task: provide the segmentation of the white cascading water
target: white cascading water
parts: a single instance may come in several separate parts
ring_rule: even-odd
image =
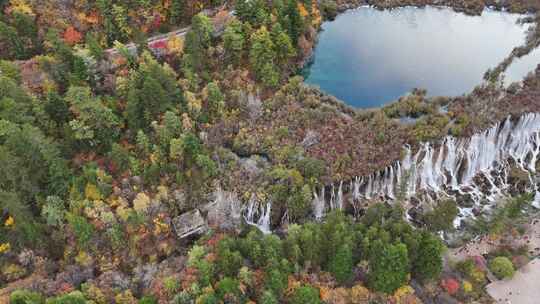
[[[540,153],[540,113],[528,113],[522,115],[516,123],[509,118],[480,133],[461,139],[449,136],[444,139],[438,150],[429,143],[422,143],[418,152],[413,156],[410,147],[405,147],[406,153],[404,159],[383,170],[365,177],[358,177],[351,181],[350,190],[352,199],[351,203],[356,211],[359,202],[378,198],[393,201],[398,193],[403,192],[406,199],[421,193],[442,194],[452,191],[470,195],[476,206],[482,198],[490,202],[495,200],[502,195],[507,187],[507,172],[509,161],[513,161],[519,168],[529,173],[529,176],[536,171],[535,167]],[[343,183],[340,183],[336,194],[336,187],[332,186],[332,193],[330,193],[329,209],[343,208]],[[326,209],[324,190],[319,195],[314,193],[313,205],[315,218],[319,219],[323,217]],[[540,193],[536,184],[531,177],[531,191],[537,191],[533,206],[540,207]],[[461,217],[472,215],[472,208],[461,208]],[[479,176],[486,180],[488,187],[476,184],[475,178]]]
[[[325,189],[326,188],[322,187],[319,195],[316,191],[313,194],[312,207],[313,213],[316,219],[319,220],[323,218],[324,217],[325,209]]]
[[[252,195],[244,211],[244,218],[247,224],[251,225],[257,228],[265,234],[271,233],[271,202],[269,202],[264,205],[259,202],[254,195]]]
[[[376,199],[391,201],[399,194],[406,199],[426,193],[428,200],[433,195],[451,195],[455,193],[469,196],[478,208],[481,200],[492,202],[504,195],[505,191],[508,187],[507,180],[510,165],[515,165],[529,174],[530,190],[536,193],[532,206],[540,209],[540,190],[532,175],[536,170],[536,165],[540,152],[540,113],[528,113],[522,115],[515,123],[509,118],[484,131],[467,138],[445,137],[438,149],[429,143],[423,143],[414,155],[410,147],[406,145],[404,158],[383,170],[367,176],[357,177],[352,180],[348,189],[351,204],[357,214],[361,207],[361,203]],[[255,227],[266,234],[271,233],[271,202],[262,203],[253,195],[242,209],[238,197],[228,192],[217,190],[216,201],[232,215],[239,218],[241,213],[246,223]],[[325,186],[313,194],[312,211],[315,218],[320,221],[328,210],[344,209],[344,182],[330,186],[330,194],[325,193]],[[456,219],[456,227],[462,218],[473,216],[472,208],[460,208],[460,218]],[[477,183],[476,178],[486,180],[484,184]],[[489,204],[482,208],[492,208]]]
[[[540,209],[540,192],[538,191],[536,191],[534,199],[532,203],[532,206],[538,209]]]

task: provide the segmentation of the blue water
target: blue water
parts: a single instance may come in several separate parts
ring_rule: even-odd
[[[383,11],[365,7],[340,14],[335,21],[324,22],[314,54],[313,62],[303,72],[306,83],[320,87],[324,91],[333,95],[351,105],[362,108],[377,107],[394,100],[415,88],[423,88],[428,90],[428,95],[455,96],[464,94],[482,82],[484,73],[490,68],[494,67],[510,54],[513,48],[524,43],[527,26],[517,24],[518,15],[487,10],[480,16],[468,16],[455,12],[450,9],[433,7],[419,8],[408,7]]]

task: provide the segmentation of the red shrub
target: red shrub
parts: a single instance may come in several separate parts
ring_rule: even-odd
[[[458,281],[452,278],[446,278],[441,281],[441,285],[445,290],[448,294],[453,295],[459,290],[460,285]]]
[[[159,14],[155,14],[151,25],[152,29],[159,29],[162,23],[162,18]]]

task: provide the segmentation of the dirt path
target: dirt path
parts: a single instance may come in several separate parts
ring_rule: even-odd
[[[517,248],[526,245],[529,247],[529,254],[532,256],[540,256],[540,219],[534,219],[523,236],[509,240],[505,239],[492,240],[487,236],[481,236],[461,247],[449,250],[446,257],[451,260],[458,261],[465,259],[472,256],[477,256],[486,254],[502,245],[508,245]]]
[[[540,259],[535,259],[518,271],[512,279],[493,282],[487,286],[487,292],[498,304],[538,304],[540,297]]]

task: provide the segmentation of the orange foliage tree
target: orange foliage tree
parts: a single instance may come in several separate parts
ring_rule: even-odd
[[[71,26],[67,28],[63,35],[64,40],[67,44],[72,45],[74,45],[78,43],[82,40],[82,34],[78,31],[72,26]]]

